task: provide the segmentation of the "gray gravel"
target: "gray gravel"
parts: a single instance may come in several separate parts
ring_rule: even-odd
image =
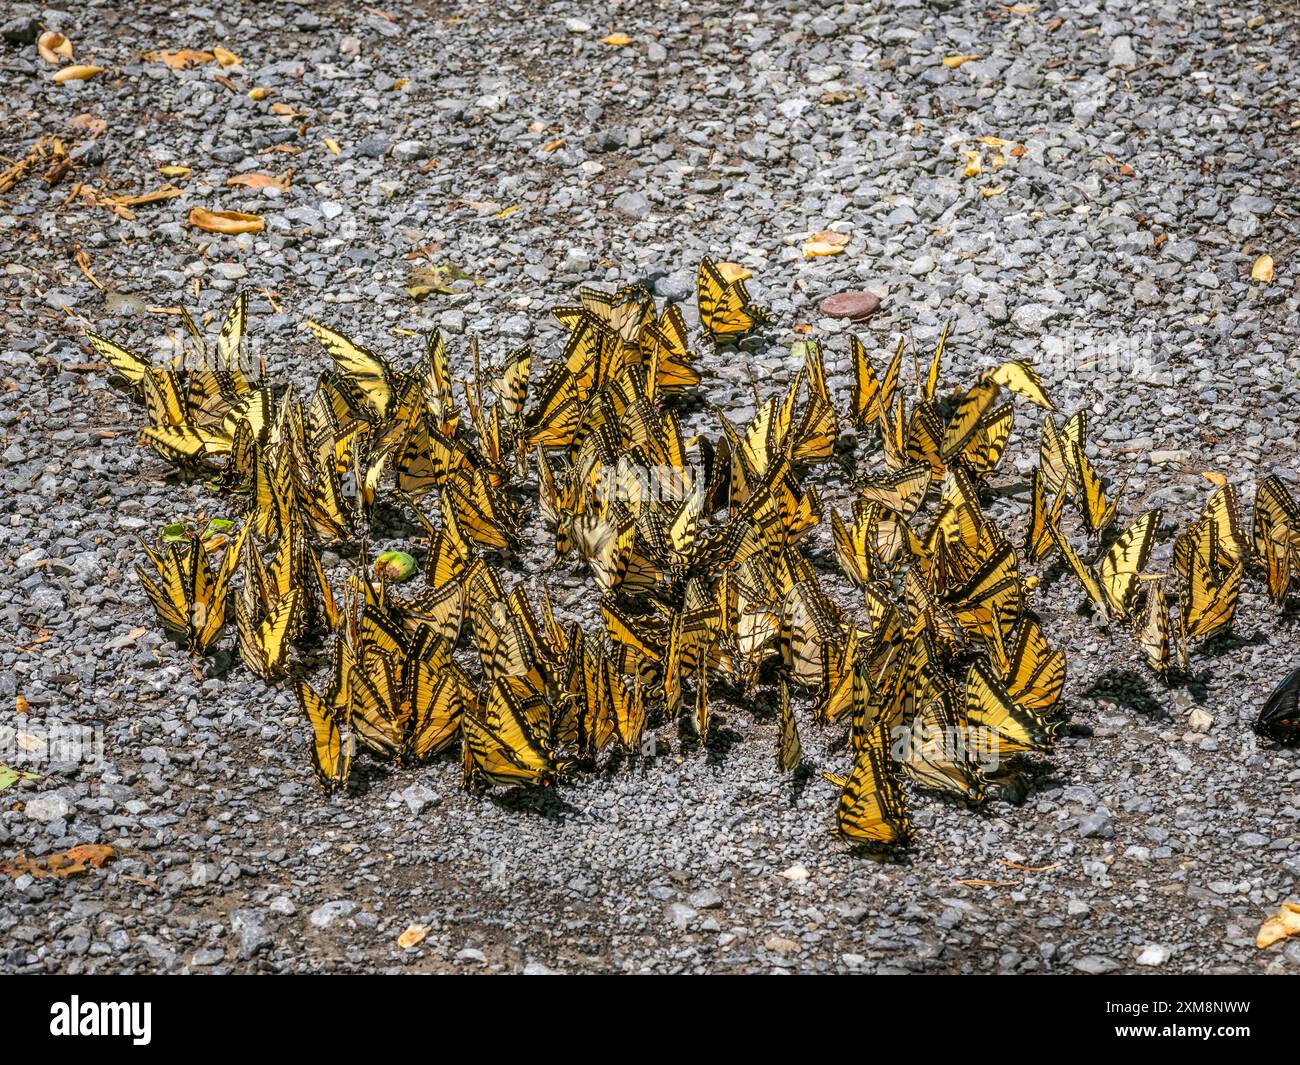
[[[1090,405],[1102,471],[1129,478],[1125,512],[1157,503],[1184,517],[1207,489],[1199,470],[1224,470],[1246,495],[1270,472],[1300,489],[1297,380],[1297,20],[1292,6],[1124,2],[1039,7],[1027,16],[991,4],[735,5],[432,4],[342,5],[119,5],[91,0],[66,11],[13,7],[0,31],[1,150],[18,159],[42,132],[63,136],[78,166],[58,186],[28,179],[0,205],[3,519],[0,528],[0,698],[28,700],[27,733],[56,722],[101,730],[101,764],[61,750],[3,796],[0,857],[108,842],[117,861],[67,881],[0,876],[0,968],[7,972],[435,971],[1300,972],[1300,942],[1255,950],[1258,922],[1300,891],[1300,759],[1256,743],[1247,726],[1261,698],[1300,655],[1295,609],[1280,619],[1254,585],[1245,596],[1234,642],[1198,659],[1195,682],[1167,691],[1140,669],[1126,637],[1093,629],[1065,580],[1045,584],[1038,605],[1069,652],[1071,729],[1053,756],[1028,767],[1026,799],[973,812],[919,797],[917,846],[902,860],[857,859],[830,835],[834,790],[817,775],[796,787],[773,770],[774,713],[765,706],[720,707],[722,742],[703,755],[666,730],[656,758],[540,796],[464,796],[454,760],[411,771],[369,770],[346,797],[323,799],[308,768],[306,730],[291,695],[213,660],[204,679],[159,631],[132,574],[138,534],[213,505],[201,486],[165,482],[167,467],[131,442],[139,413],[87,363],[86,324],[148,350],[177,320],[147,308],[180,305],[218,314],[238,286],[257,289],[255,330],[272,371],[307,385],[323,363],[296,323],[317,315],[387,351],[415,351],[393,328],[480,334],[490,354],[529,340],[550,355],[557,330],[543,312],[581,283],[655,275],[660,296],[686,296],[700,255],[745,262],[778,324],[745,361],[704,359],[710,398],[748,416],[751,376],[770,388],[788,379],[790,325],[807,322],[828,345],[832,388],[848,388],[847,328],[881,352],[909,332],[924,346],[951,316],[954,378],[1013,354],[1038,360],[1062,409]],[[77,180],[105,195],[150,192],[167,164],[191,166],[181,198],[136,208],[133,222],[69,196]],[[60,87],[31,44],[34,17],[109,71]],[[417,248],[480,279],[416,305],[403,289]],[[267,231],[241,238],[207,236],[182,224],[190,206],[262,213]],[[141,59],[145,51],[227,46],[243,64],[178,71]],[[825,296],[866,287],[884,300],[866,324],[818,316]],[[852,233],[845,255],[804,261],[800,244],[824,228]],[[289,192],[228,188],[232,175],[293,168]],[[844,751],[808,722],[803,743],[814,765],[843,769]],[[1030,418],[1021,412],[1009,475],[1029,461]],[[1273,284],[1252,283],[1250,265],[1265,251],[1277,262]],[[399,949],[397,936],[414,922],[430,929],[418,948]],[[585,584],[561,571],[560,594],[576,604]],[[72,261],[79,248],[106,292],[97,291]],[[599,43],[613,29],[634,38],[624,49]],[[971,150],[982,172],[962,176]]]

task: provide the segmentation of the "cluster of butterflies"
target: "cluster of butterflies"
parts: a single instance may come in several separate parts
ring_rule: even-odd
[[[850,336],[854,381],[845,415],[829,393],[823,348],[811,340],[795,345],[800,366],[784,392],[759,403],[744,426],[709,407],[717,432],[687,432],[682,412],[701,380],[683,312],[636,284],[611,294],[583,287],[577,304],[552,311],[566,333],[562,351],[533,388],[527,347],[486,368],[473,341],[458,397],[442,336],[431,334],[416,365],[406,371],[320,322],[307,324],[332,361],[307,399],[240,369],[248,299],[236,298],[212,350],[186,316],[197,368],[163,368],[95,333],[88,341],[142,399],[149,417],[140,439],[165,458],[245,501],[241,529],[230,537],[198,532],[147,551],[138,575],[162,622],[200,655],[216,644],[233,613],[240,657],[258,676],[292,682],[313,731],[312,763],[327,789],[345,787],[356,751],[409,765],[458,749],[467,787],[552,784],[617,752],[637,758],[664,724],[676,722],[702,745],[710,738],[713,698],[770,693],[779,717],[774,761],[782,772],[805,772],[799,717],[848,728],[849,771],[824,774],[840,788],[837,828],[852,843],[905,843],[912,835],[905,782],[977,803],[1008,776],[1015,754],[1049,751],[1061,725],[1066,661],[1030,604],[1040,579],[1023,570],[1059,551],[1104,621],[1129,623],[1151,666],[1166,679],[1171,667],[1171,606],[1180,653],[1230,626],[1244,572],[1261,568],[1278,603],[1300,579],[1300,512],[1276,479],[1261,484],[1248,539],[1230,486],[1220,483],[1201,516],[1175,540],[1169,574],[1144,573],[1161,525],[1157,510],[1114,532],[1118,505],[1087,458],[1084,412],[1059,423],[1042,381],[1027,363],[1007,360],[956,391],[940,389],[947,330],[910,388],[901,341],[881,376],[860,341]],[[544,580],[505,589],[497,561],[520,553],[532,491],[559,565],[585,569],[599,594],[599,627],[560,623]],[[982,504],[1011,438],[1017,397],[1045,410],[1026,535],[1015,545]],[[809,472],[844,460],[848,426],[880,449],[876,473],[855,475],[850,514],[829,513],[836,561],[856,595],[845,609],[808,546],[827,509]],[[369,538],[384,489],[424,527],[429,541],[421,589],[405,597],[369,568]],[[718,346],[734,345],[767,321],[735,267],[706,260],[699,266],[697,302],[702,332]],[[326,544],[357,555],[354,573],[334,587],[319,554]],[[1260,729],[1285,743],[1300,739],[1291,698]],[[330,666],[319,691],[306,677],[323,652]],[[1101,557],[1087,564],[1072,541],[1083,533]]]
[[[1103,621],[1132,623],[1135,637],[1149,667],[1167,682],[1176,657],[1181,670],[1189,669],[1189,646],[1195,641],[1203,642],[1230,630],[1245,575],[1253,570],[1263,575],[1270,598],[1281,607],[1291,587],[1300,585],[1300,510],[1279,479],[1270,475],[1258,487],[1248,536],[1234,488],[1219,474],[1206,474],[1216,485],[1199,514],[1175,539],[1167,573],[1145,573],[1162,522],[1159,509],[1145,513],[1117,535],[1107,539],[1118,508],[1118,497],[1107,500],[1101,481],[1084,453],[1087,425],[1085,413],[1081,410],[1059,427],[1049,414],[1043,423],[1039,464],[1032,474],[1032,520],[1023,549],[1028,558],[1039,561],[1059,550]],[[1062,528],[1061,513],[1067,501],[1078,511],[1080,528],[1089,539],[1110,544],[1094,566],[1085,563]],[[1171,607],[1177,624],[1170,625]]]

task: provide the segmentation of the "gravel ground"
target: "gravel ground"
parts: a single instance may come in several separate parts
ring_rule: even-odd
[[[89,361],[86,324],[148,350],[177,320],[148,308],[181,304],[219,314],[237,287],[254,289],[255,331],[272,371],[308,386],[324,360],[297,323],[316,315],[389,352],[416,350],[395,328],[481,335],[489,353],[529,341],[549,357],[556,333],[543,311],[585,282],[655,275],[660,296],[686,297],[701,254],[744,262],[777,323],[748,363],[704,358],[709,397],[747,418],[751,375],[768,388],[787,380],[790,326],[807,322],[827,344],[833,389],[848,387],[845,324],[817,316],[824,295],[865,286],[885,304],[858,332],[879,352],[909,332],[923,345],[952,316],[955,378],[1015,353],[1039,361],[1062,409],[1091,406],[1101,469],[1127,481],[1125,512],[1158,503],[1182,521],[1206,491],[1200,470],[1226,471],[1249,500],[1256,480],[1275,472],[1300,491],[1297,286],[1297,18],[1292,5],[1161,2],[1018,6],[944,0],[877,5],[453,3],[148,5],[90,1],[68,12],[10,7],[0,43],[0,152],[19,159],[40,133],[63,136],[77,165],[59,185],[25,180],[0,205],[3,522],[0,526],[0,696],[31,705],[20,729],[79,724],[102,731],[102,763],[60,754],[3,795],[0,859],[108,842],[117,861],[69,880],[0,876],[0,968],[7,972],[434,971],[1300,972],[1300,941],[1256,951],[1255,929],[1300,882],[1300,759],[1256,743],[1247,726],[1263,696],[1300,655],[1300,623],[1249,587],[1233,638],[1197,658],[1192,681],[1168,690],[1137,666],[1131,640],[1092,627],[1067,580],[1046,583],[1039,602],[1070,657],[1070,730],[1053,756],[1028,766],[1026,797],[975,811],[918,797],[918,843],[901,859],[857,858],[830,834],[835,790],[817,774],[796,787],[774,769],[772,707],[724,707],[720,740],[702,754],[665,729],[657,757],[539,796],[465,796],[454,759],[412,771],[363,768],[347,796],[326,800],[310,775],[306,730],[291,694],[213,661],[204,680],[160,631],[133,576],[137,535],[213,501],[131,440],[140,415]],[[93,80],[57,85],[31,42],[36,18],[108,70]],[[167,164],[192,167],[179,198],[133,208],[134,221],[71,194],[77,181],[105,195],[150,192]],[[417,305],[404,290],[417,249],[482,281]],[[190,206],[255,211],[269,221],[257,236],[213,237],[183,225]],[[219,45],[243,63],[173,71],[144,52]],[[827,227],[852,234],[845,255],[804,261],[801,241]],[[815,765],[843,769],[839,738],[805,725],[804,743]],[[227,187],[230,176],[293,168],[288,192]],[[1036,434],[1022,409],[1007,484],[1026,468]],[[1266,251],[1278,264],[1271,285],[1250,281],[1251,264]],[[395,942],[412,922],[430,926],[415,950]],[[576,604],[585,586],[560,571],[561,596]],[[73,261],[78,249],[105,290],[98,292]],[[625,48],[600,43],[613,30],[633,38]]]

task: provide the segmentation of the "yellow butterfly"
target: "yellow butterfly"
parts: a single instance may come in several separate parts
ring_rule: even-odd
[[[1276,476],[1270,476],[1258,486],[1254,503],[1252,525],[1252,543],[1255,562],[1264,568],[1267,579],[1269,594],[1273,602],[1280,604],[1284,601],[1291,586],[1300,576],[1300,509]]]
[[[969,728],[988,730],[993,736],[992,743],[985,743],[982,749],[993,751],[1000,757],[1023,751],[1045,751],[1050,749],[1059,724],[1039,714],[1031,708],[1016,703],[1002,682],[987,663],[977,659],[968,669],[965,696],[965,714]]]
[[[777,771],[791,773],[798,771],[803,766],[803,751],[795,718],[792,710],[788,685],[782,680],[779,685],[780,728],[776,752]]]
[[[706,257],[700,263],[697,280],[697,301],[701,325],[707,334],[716,341],[734,340],[743,337],[769,320],[767,312],[752,302],[742,278],[728,279],[711,259]]]
[[[830,777],[831,782],[840,786],[841,792],[837,808],[837,827],[842,839],[855,844],[909,844],[914,832],[896,766],[890,755],[889,733],[883,722],[864,730],[864,740],[855,746],[854,764],[848,778]],[[865,693],[859,700],[865,702]]]
[[[1051,535],[1090,598],[1105,620],[1112,621],[1126,618],[1139,582],[1139,577],[1153,546],[1160,519],[1160,510],[1151,510],[1135,521],[1115,540],[1095,570],[1085,565],[1065,535],[1055,526],[1051,527]]]
[[[297,680],[296,685],[300,705],[312,728],[313,744],[311,751],[312,763],[318,778],[328,792],[346,788],[351,766],[351,741],[343,736],[339,722],[329,706],[315,692],[305,680]]]
[[[214,573],[209,554],[201,536],[191,536],[186,541],[167,544],[161,556],[146,544],[142,545],[155,571],[151,576],[141,565],[135,568],[139,579],[164,626],[185,636],[190,650],[202,655],[220,635],[225,623],[230,582],[239,564],[246,527],[237,541],[227,545],[219,569]]]

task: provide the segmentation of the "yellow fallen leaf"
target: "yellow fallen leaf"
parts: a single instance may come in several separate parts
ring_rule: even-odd
[[[628,45],[632,43],[632,38],[623,33],[616,32],[609,35],[602,39],[601,43],[614,47],[620,47]]]
[[[324,143],[329,150],[337,157],[340,153],[340,148],[336,141],[330,138],[324,138]]]
[[[975,878],[965,878],[954,881],[967,886],[992,887],[1003,887],[1018,886],[1019,881],[997,881]]]
[[[212,49],[213,55],[222,68],[229,68],[235,66],[240,65],[241,61],[238,56],[228,50],[218,46]]]
[[[995,187],[981,187],[979,191],[983,198],[991,198],[1002,194],[1006,192],[1006,186],[999,186]]]
[[[191,209],[187,217],[188,224],[204,231],[230,235],[260,232],[265,228],[265,220],[257,215],[231,211],[210,211],[196,207]]]
[[[1283,903],[1277,914],[1269,918],[1262,923],[1256,938],[1256,948],[1264,949],[1283,939],[1300,934],[1300,903],[1288,901]]]
[[[514,213],[519,209],[520,205],[516,204],[517,205],[512,205],[496,213],[494,217],[497,219],[502,219]]]
[[[1251,279],[1260,282],[1271,282],[1274,274],[1274,262],[1271,256],[1263,253],[1254,263],[1251,272]]]
[[[1203,471],[1202,476],[1208,481],[1218,487],[1224,487],[1228,482],[1226,476],[1216,471]]]
[[[1000,4],[999,6],[1010,13],[1027,15],[1034,13],[1037,9],[1034,5],[1024,4],[1016,4],[1010,5]]]
[[[545,143],[541,149],[544,153],[551,153],[564,146],[566,142],[564,138],[556,138]]]
[[[168,177],[186,177],[192,172],[192,168],[186,166],[176,165],[166,165],[158,168],[160,173]]]
[[[953,55],[943,58],[942,64],[949,69],[956,69],[968,62],[978,60],[982,57],[978,55]]]
[[[96,76],[104,71],[104,67],[89,65],[76,65],[65,67],[54,73],[53,80],[57,83],[61,84],[71,81],[87,80]]]
[[[397,943],[402,949],[412,949],[420,944],[427,937],[429,926],[416,923],[412,923],[398,938]]]
[[[996,153],[990,160],[991,168],[997,170],[1006,165],[1006,157],[1000,153]]]
[[[275,188],[282,192],[289,190],[293,171],[289,169],[276,176],[263,173],[252,173],[236,175],[228,178],[226,184],[232,187],[244,187],[252,189]]]
[[[45,61],[56,65],[73,57],[73,48],[71,42],[62,34],[56,31],[46,31],[39,36],[37,43],[38,52]]]
[[[150,62],[161,62],[173,69],[185,69],[191,66],[205,64],[214,60],[215,56],[209,52],[190,49],[183,49],[176,51],[147,53],[144,58]]]
[[[270,88],[258,86],[251,89],[247,94],[249,98],[255,101],[260,101],[265,99],[271,92]]]
[[[966,160],[963,170],[964,176],[969,177],[977,176],[981,173],[982,169],[978,150],[969,150],[958,153]]]
[[[726,282],[732,282],[746,280],[752,277],[751,271],[741,264],[730,262],[720,262],[716,264],[719,272]]]
[[[993,147],[1007,147],[1015,142],[994,136],[984,136],[977,138],[977,143]]]
[[[15,712],[19,714],[28,714],[31,708],[29,702],[21,693],[16,696],[16,705]]]
[[[841,254],[845,249],[849,241],[849,235],[830,231],[822,231],[812,235],[807,242],[803,245],[802,252],[805,258],[829,256]]]
[[[109,197],[103,201],[104,205],[119,207],[128,207],[139,206],[158,202],[183,195],[183,190],[168,182],[158,188],[147,193],[135,195],[122,195]]]

